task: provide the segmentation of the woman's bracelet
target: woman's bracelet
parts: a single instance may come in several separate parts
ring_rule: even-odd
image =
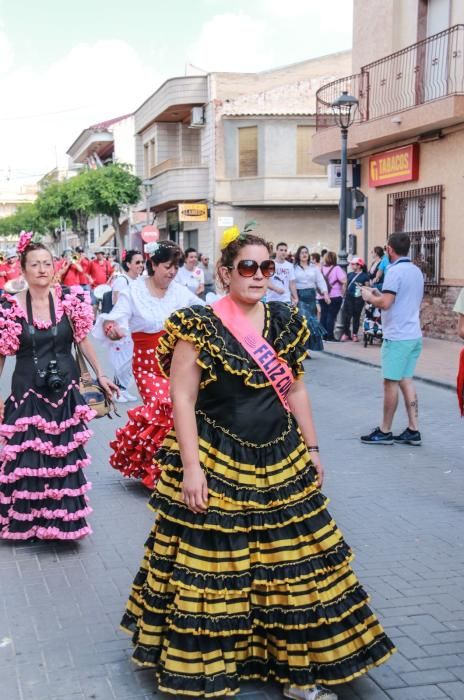
[[[307,446],[307,451],[311,453],[312,452],[319,453],[319,446],[317,445],[309,445],[311,446]]]

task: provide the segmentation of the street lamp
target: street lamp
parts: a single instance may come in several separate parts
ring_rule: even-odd
[[[350,94],[346,91],[342,91],[342,93],[331,105],[332,110],[337,124],[341,130],[341,186],[340,209],[340,237],[338,263],[345,271],[348,265],[347,256],[347,149],[348,129],[353,122],[358,103],[358,99]]]
[[[150,225],[150,211],[149,198],[151,195],[153,187],[153,182],[149,179],[144,179],[142,182],[143,187],[144,185],[145,195],[146,220],[146,225]]]

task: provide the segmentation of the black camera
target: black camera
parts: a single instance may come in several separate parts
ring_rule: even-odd
[[[47,388],[54,392],[58,391],[64,387],[64,380],[58,367],[57,360],[50,360],[47,367],[44,369],[38,369],[36,375],[36,386],[39,388]]]

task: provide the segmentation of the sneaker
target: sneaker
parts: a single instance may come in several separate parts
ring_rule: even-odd
[[[125,390],[124,393],[126,399],[130,402],[134,402],[139,400],[138,397],[132,394],[127,390]]]
[[[352,337],[352,341],[354,342],[358,342],[358,337],[357,335],[353,335]]]
[[[385,433],[381,431],[379,427],[376,427],[371,433],[367,435],[361,436],[361,441],[365,444],[371,444],[390,445],[394,444],[394,441],[392,432]]]
[[[119,396],[115,396],[115,401],[117,401],[119,403],[126,403],[130,400],[126,397],[124,390],[120,390],[120,392]]]
[[[295,700],[337,700],[338,696],[332,691],[326,689],[320,686],[317,686],[313,689],[304,689],[294,686],[286,685],[284,688],[284,697],[291,698]]]
[[[344,334],[343,334],[340,339],[341,342],[345,342],[350,341],[350,337],[348,335]]]
[[[412,430],[408,427],[399,435],[393,436],[394,442],[400,444],[406,444],[416,446],[421,446],[421,432]]]

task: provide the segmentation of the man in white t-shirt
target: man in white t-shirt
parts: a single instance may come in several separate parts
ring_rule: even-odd
[[[298,297],[296,287],[294,266],[286,260],[288,250],[287,243],[279,242],[276,247],[275,268],[275,273],[270,279],[268,285],[268,290],[266,294],[266,301],[280,301],[286,303],[298,304]]]
[[[390,263],[385,274],[382,292],[374,288],[362,287],[363,300],[381,309],[383,338],[381,364],[384,381],[384,407],[382,424],[369,434],[361,437],[361,441],[366,444],[402,444],[418,446],[422,443],[418,425],[418,400],[413,380],[414,370],[422,349],[422,334],[420,322],[420,309],[424,291],[424,280],[422,272],[409,258],[410,240],[406,233],[395,233],[390,235],[386,248]],[[397,407],[399,389],[402,393],[408,418],[408,426],[400,435],[392,435],[392,423]]]
[[[184,258],[184,265],[179,270],[174,280],[183,286],[187,286],[189,290],[198,296],[202,295],[205,287],[204,280],[204,272],[198,265],[198,254],[196,250],[192,248],[185,249]]]

